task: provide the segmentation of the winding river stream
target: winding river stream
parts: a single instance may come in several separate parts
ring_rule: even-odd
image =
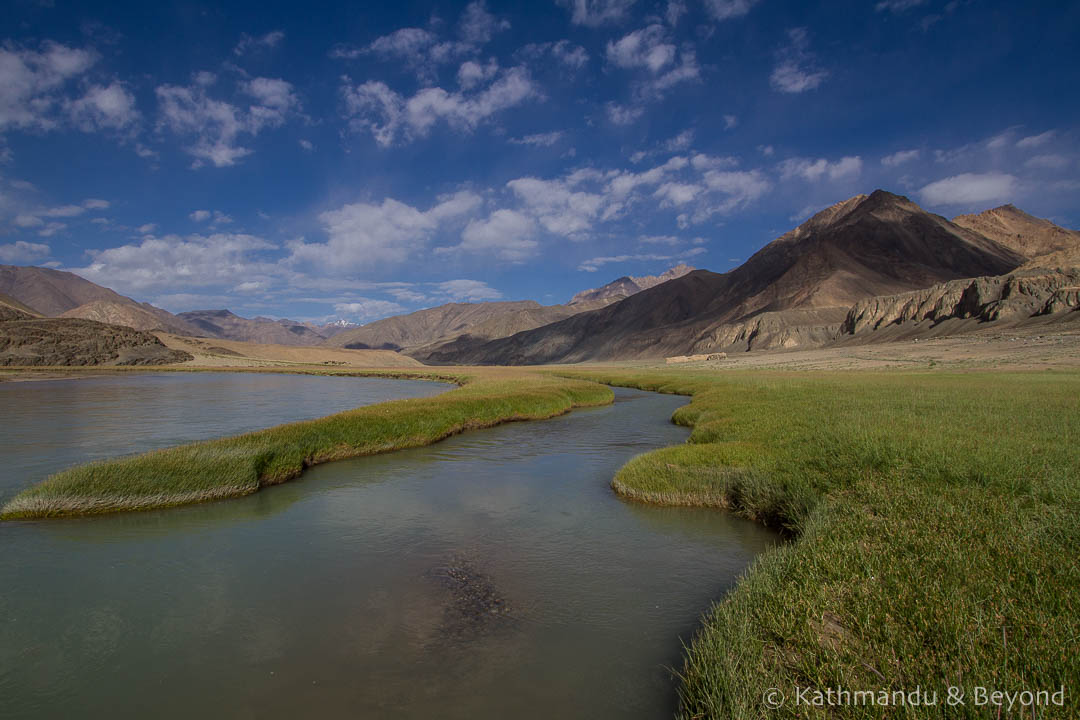
[[[656,718],[673,714],[676,687],[670,673],[703,612],[776,537],[751,523],[717,511],[648,507],[621,501],[608,487],[614,472],[634,454],[686,440],[687,431],[670,423],[670,415],[686,398],[616,389],[616,403],[541,422],[516,423],[454,437],[433,446],[317,466],[296,481],[235,500],[168,510],[81,519],[0,523],[0,691],[4,717],[135,717]],[[100,404],[94,426],[66,430],[71,438],[88,438],[125,404]],[[277,406],[297,402],[287,381],[260,389]],[[150,391],[141,397],[146,415],[169,419]],[[210,418],[228,409],[217,403],[192,410]],[[406,395],[411,384],[385,386],[390,397]],[[361,387],[376,380],[334,379]],[[16,452],[5,435],[0,455]]]

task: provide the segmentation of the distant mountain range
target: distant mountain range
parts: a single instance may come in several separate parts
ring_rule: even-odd
[[[529,364],[660,357],[695,353],[817,345],[838,339],[852,304],[867,298],[921,289],[943,282],[981,276],[997,276],[1038,260],[1040,251],[1065,252],[1080,246],[1080,236],[1007,206],[964,218],[962,225],[927,212],[905,197],[879,190],[868,196],[859,195],[827,208],[763,248],[740,267],[722,275],[701,269],[641,292],[612,305],[505,338],[451,348],[428,356],[428,362],[471,364]]]
[[[967,328],[982,322],[1020,322],[1067,313],[1079,303],[1080,232],[1068,230],[1008,205],[950,220],[928,212],[905,197],[880,190],[836,203],[768,244],[738,268],[721,274],[679,265],[658,276],[622,277],[601,287],[578,292],[567,304],[545,306],[533,301],[451,303],[357,326],[341,321],[325,325],[264,318],[242,318],[225,309],[172,314],[148,304],[140,303],[72,274],[45,268],[0,266],[0,312],[29,312],[216,339],[303,346],[323,345],[354,349],[392,349],[432,364],[525,364],[663,357],[725,351],[813,346],[916,334],[943,327]]]

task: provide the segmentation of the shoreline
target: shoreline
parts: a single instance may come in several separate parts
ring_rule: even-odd
[[[0,508],[0,520],[37,519],[156,509],[247,495],[299,477],[307,467],[321,463],[431,444],[467,430],[485,428],[508,422],[550,418],[578,408],[612,403],[612,389],[592,382],[567,380],[523,371],[418,372],[412,369],[337,370],[292,368],[284,373],[425,380],[452,383],[460,386],[430,398],[388,401],[308,421],[284,424],[248,433],[76,466],[60,472],[19,493]],[[284,372],[280,368],[232,370],[173,367],[166,372]],[[112,372],[158,372],[165,368],[126,368]]]

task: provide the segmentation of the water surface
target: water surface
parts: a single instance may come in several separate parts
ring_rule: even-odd
[[[669,672],[710,603],[729,589],[754,556],[776,541],[757,525],[715,511],[648,507],[619,500],[608,485],[617,468],[636,453],[685,440],[686,430],[669,423],[670,413],[686,399],[617,389],[617,403],[541,422],[517,423],[457,436],[434,446],[317,466],[299,480],[240,499],[162,511],[82,519],[0,523],[0,689],[5,717],[61,718],[70,716],[284,718],[655,718],[672,716],[676,686]]]
[[[130,374],[59,380],[0,383],[0,415],[3,419],[3,431],[0,435],[0,503],[52,473],[79,463],[246,432],[294,421],[311,419],[373,403],[402,398],[427,397],[453,388],[445,383],[396,379],[249,373]]]

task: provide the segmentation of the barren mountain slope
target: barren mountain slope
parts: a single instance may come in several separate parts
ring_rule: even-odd
[[[48,316],[53,317],[90,302],[99,301],[136,303],[135,301],[118,294],[114,291],[95,284],[72,273],[39,267],[0,265],[0,293],[6,294]]]
[[[833,309],[825,315],[841,319],[846,308],[861,298],[921,288],[947,280],[1009,272],[1027,259],[1000,244],[924,211],[906,198],[879,190],[868,196],[857,196],[827,209],[763,248],[740,267],[723,275],[699,270],[642,292],[610,306],[503,339],[432,354],[430,362],[524,364],[674,355],[702,349],[724,349],[734,326],[764,312],[815,309]]]
[[[202,335],[215,338],[249,342],[301,346],[321,345],[325,340],[323,336],[306,325],[287,320],[276,320],[259,317],[252,319],[240,317],[226,309],[185,312],[178,314],[177,318],[196,328],[195,332],[179,334]]]
[[[953,223],[974,231],[1028,257],[1028,266],[1037,266],[1042,258],[1053,255],[1060,260],[1065,253],[1075,265],[1080,259],[1080,232],[1059,227],[1050,221],[1032,216],[1009,204],[976,214],[960,215],[953,219]]]
[[[75,318],[36,318],[0,322],[0,365],[13,366],[151,365],[170,364],[189,360],[193,357],[185,352],[169,349],[151,334],[124,327]]]
[[[37,317],[42,315],[32,308],[7,295],[0,293],[0,321],[31,319]]]
[[[172,333],[194,335],[199,334],[199,329],[191,324],[172,314],[148,304],[137,304],[133,302],[116,302],[99,300],[84,304],[63,313],[58,317],[87,319],[109,324],[126,326],[137,330],[148,331],[161,330]]]
[[[578,306],[590,303],[595,303],[593,308],[616,302],[639,292],[692,272],[695,268],[682,262],[657,276],[625,276],[603,286],[599,288],[587,290],[577,293],[567,305]]]

